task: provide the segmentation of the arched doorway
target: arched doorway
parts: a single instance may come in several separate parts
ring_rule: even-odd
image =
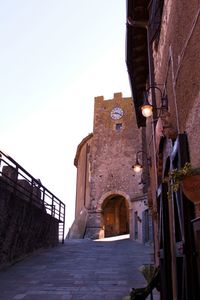
[[[124,197],[120,195],[112,195],[105,199],[105,200],[102,205],[102,219],[103,225],[105,232],[105,237],[115,236],[129,233],[129,214],[128,203]]]

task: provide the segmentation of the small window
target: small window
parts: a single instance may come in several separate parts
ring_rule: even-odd
[[[122,129],[122,123],[117,123],[116,126],[116,130],[118,130]]]

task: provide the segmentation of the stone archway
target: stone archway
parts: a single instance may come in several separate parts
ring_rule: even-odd
[[[120,235],[129,233],[129,207],[128,202],[125,198],[125,197],[119,194],[111,194],[105,199],[104,200],[101,206],[102,218],[102,223],[104,230],[104,236],[107,237]]]

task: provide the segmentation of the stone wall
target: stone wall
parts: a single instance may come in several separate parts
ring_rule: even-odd
[[[95,97],[94,118],[94,133],[91,145],[91,154],[90,158],[91,166],[91,201],[93,201],[93,206],[97,206],[101,197],[108,192],[115,191],[117,190],[128,194],[131,199],[133,199],[142,193],[132,168],[137,151],[141,150],[141,131],[137,128],[133,108],[133,102],[132,98],[123,98],[121,93],[115,93],[113,99],[106,100],[102,97]],[[124,112],[122,117],[116,120],[111,118],[111,110],[116,107],[120,107]],[[117,130],[117,124],[121,124],[121,128]]]
[[[14,189],[9,187],[8,183],[4,177],[0,177],[0,267],[3,267],[20,259],[37,249],[45,247],[49,247],[57,245],[58,241],[58,221],[47,214],[45,209],[32,204],[17,193]]]
[[[133,99],[130,97],[123,97],[122,93],[115,93],[113,99],[105,100],[103,96],[95,97],[94,106],[94,120],[93,133],[84,138],[78,146],[74,162],[77,169],[76,209],[76,218],[75,225],[79,223],[80,213],[84,206],[88,212],[86,228],[83,238],[88,238],[97,239],[106,236],[121,234],[126,223],[126,233],[130,233],[131,238],[135,238],[133,232],[133,212],[137,210],[140,216],[137,220],[139,233],[137,240],[142,242],[142,225],[139,221],[142,217],[142,212],[148,208],[144,203],[143,195],[147,190],[146,185],[149,179],[146,173],[147,168],[146,161],[141,153],[139,160],[144,165],[144,174],[135,174],[132,167],[135,162],[136,157],[136,153],[142,149],[142,130],[137,128],[135,115],[133,107]],[[122,207],[126,207],[126,213],[122,218]],[[117,200],[123,200],[121,204],[120,209],[117,206]],[[110,204],[110,212],[106,211],[108,201]],[[141,197],[139,202],[143,205],[138,205],[137,198]],[[122,219],[126,214],[126,220]]]

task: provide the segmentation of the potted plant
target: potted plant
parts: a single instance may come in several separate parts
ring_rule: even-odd
[[[193,202],[194,203],[200,202],[200,168],[193,168],[190,163],[186,163],[183,168],[179,169],[175,169],[170,172],[168,177],[167,180],[171,187],[174,192],[178,191],[179,187],[181,186],[183,190],[183,192],[189,200]]]

